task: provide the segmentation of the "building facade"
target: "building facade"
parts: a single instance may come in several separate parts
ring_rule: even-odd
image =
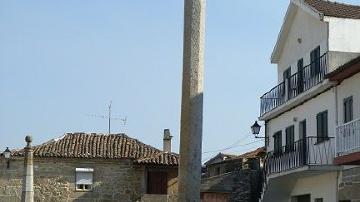
[[[336,163],[339,146],[338,127],[354,118],[349,115],[354,108],[350,108],[354,98],[360,95],[355,86],[358,78],[353,77],[353,86],[345,87],[345,82],[340,82],[330,78],[331,74],[337,73],[339,69],[343,69],[360,56],[360,7],[356,6],[320,0],[291,0],[276,44],[271,57],[271,62],[277,65],[277,72],[278,84],[261,97],[260,120],[265,121],[266,148],[267,152],[266,169],[266,178],[262,196],[262,201],[296,201],[313,202],[350,200],[345,198],[341,198],[339,192],[343,174],[348,167]],[[352,161],[351,168],[356,170],[357,165]],[[346,113],[343,111],[346,104]]]
[[[178,155],[167,151],[162,151],[122,134],[105,135],[101,134],[69,133],[62,137],[34,147],[34,189],[35,201],[130,201],[166,201],[170,198],[169,194],[176,194],[170,189],[172,180],[177,177]],[[24,167],[24,155],[23,150],[12,151],[11,159],[7,160],[2,156],[0,163],[0,201],[19,201],[21,196],[22,175]],[[166,141],[171,144],[167,136]],[[167,148],[172,148],[167,145]]]

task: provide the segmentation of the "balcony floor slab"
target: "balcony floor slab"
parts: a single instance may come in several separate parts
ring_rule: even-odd
[[[360,165],[360,151],[356,152],[355,152],[348,154],[339,156],[335,158],[335,164],[340,165]]]
[[[268,179],[283,178],[287,178],[287,177],[291,178],[296,177],[308,177],[316,175],[321,174],[328,172],[332,172],[341,170],[341,166],[335,165],[306,165],[308,166],[304,166],[297,168],[292,169],[285,171],[284,171],[277,173],[270,174],[268,175]]]

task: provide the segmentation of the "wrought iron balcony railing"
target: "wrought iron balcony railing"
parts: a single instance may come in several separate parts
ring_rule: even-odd
[[[337,156],[343,156],[341,155],[351,154],[349,153],[360,151],[360,119],[358,119],[342,125],[341,125],[336,128],[336,150]]]
[[[297,141],[293,144],[281,147],[276,150],[268,153],[268,157],[266,161],[266,170],[267,174],[279,173],[285,171],[302,167],[308,165],[332,165],[335,155],[335,142],[333,137],[307,137],[306,139],[302,139]]]
[[[288,101],[296,97],[302,93],[306,91],[320,83],[328,72],[328,64],[327,53],[325,53],[315,61],[304,67],[296,73],[289,77],[266,93],[261,97],[260,116],[264,115],[265,113],[269,112]]]

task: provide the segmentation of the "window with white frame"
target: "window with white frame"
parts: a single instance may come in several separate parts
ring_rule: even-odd
[[[76,190],[79,191],[88,191],[92,190],[93,180],[93,168],[76,168]]]

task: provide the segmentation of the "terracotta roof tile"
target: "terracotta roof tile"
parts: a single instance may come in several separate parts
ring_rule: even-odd
[[[91,133],[93,134],[79,133],[66,133],[63,137],[55,139],[40,145],[34,147],[34,156],[39,157],[73,158],[94,158],[117,159],[133,159],[137,162],[142,164],[147,163],[162,165],[178,165],[179,158],[177,154],[171,153],[165,153],[160,150],[145,144],[124,134],[114,134],[108,135]],[[24,149],[12,152],[12,156],[24,156]]]
[[[179,164],[179,155],[174,153],[161,152],[161,153],[156,154],[151,157],[142,158],[135,161],[138,163],[141,164],[148,164],[161,165],[165,165],[178,166]]]
[[[304,0],[304,2],[319,12],[327,16],[343,18],[360,19],[360,6],[356,5],[352,5],[335,2],[320,0]]]

